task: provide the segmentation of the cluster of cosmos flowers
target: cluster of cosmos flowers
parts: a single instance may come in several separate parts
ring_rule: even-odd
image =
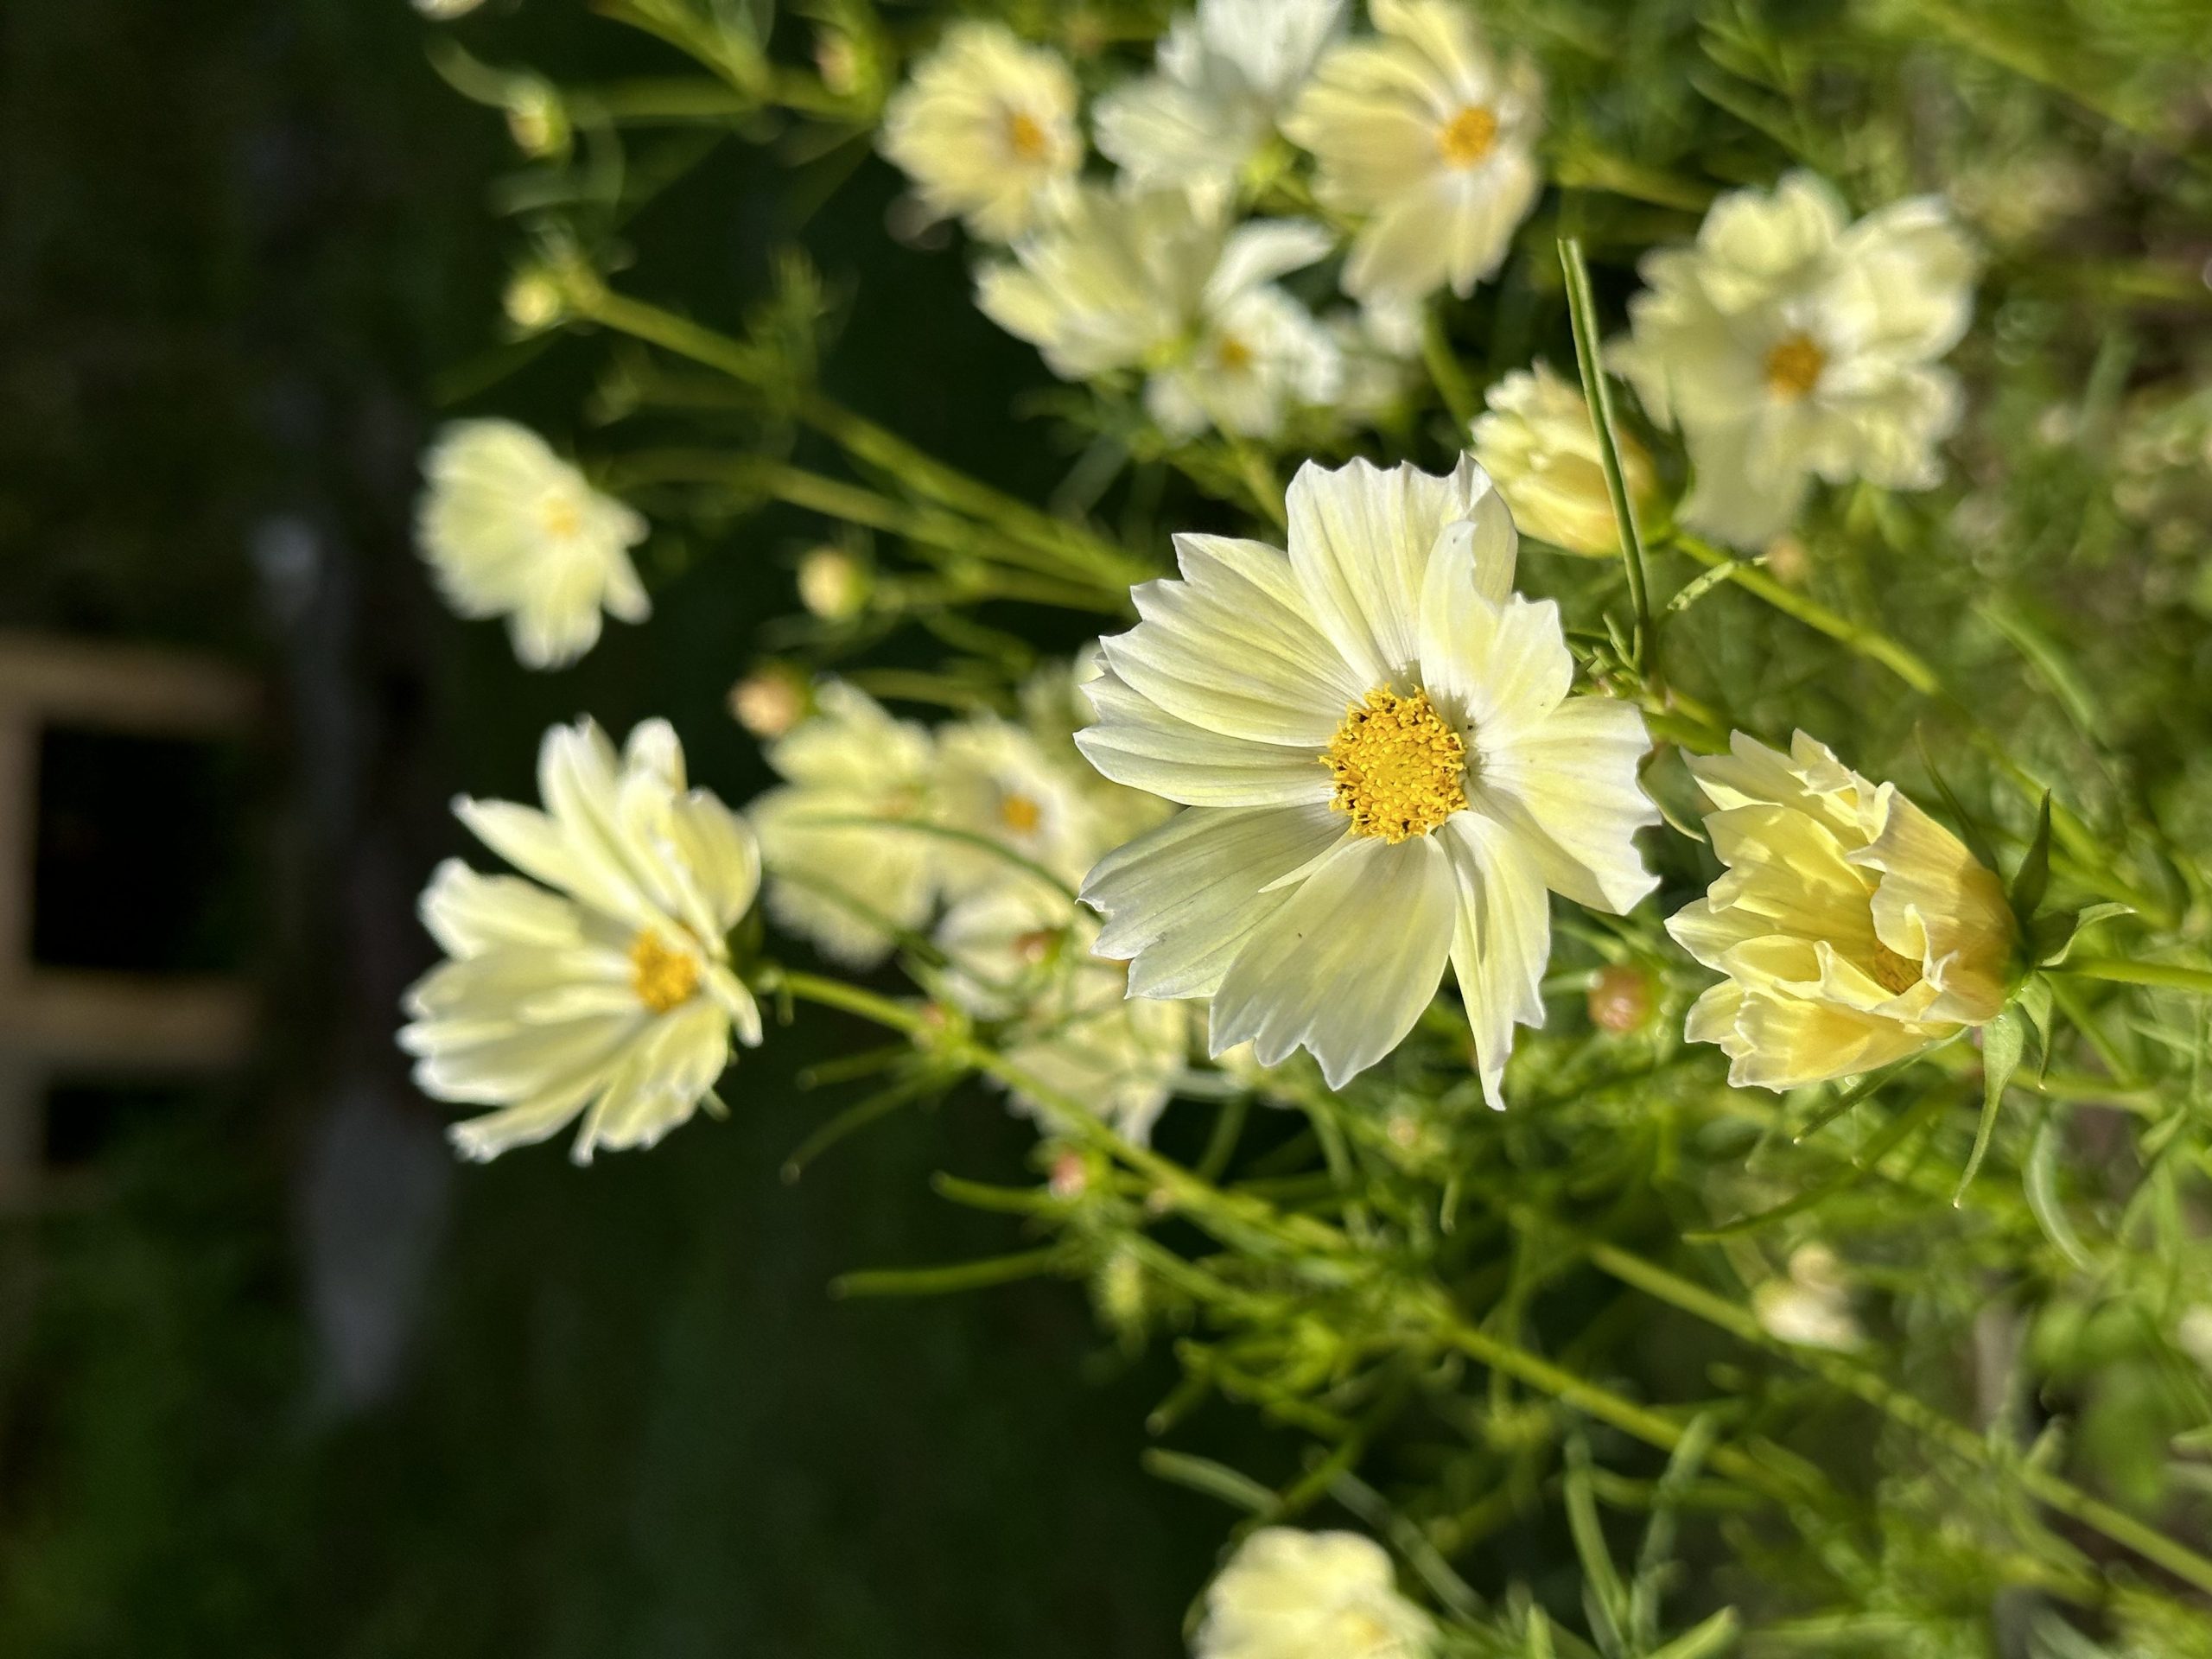
[[[402,1037],[428,1094],[485,1109],[453,1131],[474,1158],[573,1131],[573,1154],[650,1145],[706,1106],[738,1047],[760,1042],[760,983],[731,940],[753,910],[856,971],[897,956],[936,1008],[988,1027],[1012,1067],[1014,1103],[1046,1118],[1070,1098],[1139,1143],[1172,1099],[1310,1063],[1338,1089],[1397,1049],[1451,979],[1484,1097],[1510,1110],[1516,1028],[1543,1024],[1554,904],[1626,915],[1655,891],[1637,838],[1667,831],[1639,780],[1653,745],[1637,706],[1579,678],[1556,606],[1516,591],[1522,538],[1573,555],[1618,554],[1621,531],[1581,389],[1540,361],[1493,384],[1452,471],[1307,464],[1288,487],[1282,544],[1209,533],[1174,537],[1174,573],[1134,589],[1135,626],[1032,680],[1018,713],[921,725],[837,679],[799,689],[751,721],[781,782],[740,813],[688,782],[676,735],[649,721],[620,750],[588,721],[545,736],[541,807],[464,800],[462,820],[517,875],[442,867],[421,907],[448,960],[414,988]],[[981,244],[976,303],[1064,378],[1132,396],[1164,435],[1278,440],[1308,416],[1357,426],[1395,397],[1421,355],[1423,304],[1492,277],[1543,186],[1541,79],[1450,0],[1370,0],[1361,28],[1341,0],[1205,0],[1161,42],[1155,67],[1084,105],[1068,65],[994,22],[956,23],[889,101],[880,143],[924,205]],[[1689,486],[1670,499],[1650,450],[1624,437],[1618,461],[1632,512],[1751,550],[1788,530],[1815,480],[1928,488],[1961,399],[1942,362],[1970,321],[1976,257],[1938,200],[1910,199],[1855,219],[1821,180],[1797,173],[1716,200],[1692,244],[1652,251],[1606,361],[1685,463]],[[1711,806],[1702,828],[1726,872],[1667,929],[1717,979],[1689,1012],[1687,1035],[1726,1052],[1731,1084],[1780,1090],[1875,1070],[1996,1019],[2016,982],[2018,927],[1998,877],[1921,807],[1804,734],[1684,759]],[[650,607],[630,554],[651,527],[526,429],[480,419],[449,426],[427,457],[421,545],[455,610],[506,619],[524,664],[557,667]],[[1368,1540],[1274,1529],[1255,1533],[1215,1584],[1198,1642],[1210,1659],[1421,1654],[1433,1632]]]

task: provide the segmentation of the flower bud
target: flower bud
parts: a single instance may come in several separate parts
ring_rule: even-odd
[[[1718,1044],[1731,1058],[1730,1083],[1781,1090],[1874,1070],[1995,1018],[2003,1009],[2016,926],[1999,880],[1954,836],[1890,784],[1876,785],[1844,766],[1827,747],[1798,733],[1787,756],[1737,733],[1728,755],[1692,758],[1688,764],[1714,809],[1703,822],[1726,872],[1707,895],[1670,918],[1668,931],[1697,961],[1729,976],[1705,993],[1689,1012],[1686,1038]]]
[[[543,81],[528,76],[517,81],[507,95],[504,110],[511,138],[523,155],[533,160],[544,160],[563,154],[569,147],[572,127],[556,89]]]
[[[765,741],[780,737],[795,727],[807,712],[808,690],[803,677],[786,665],[771,664],[757,669],[736,683],[728,694],[728,705],[732,715],[752,735]]]
[[[1472,423],[1471,447],[1477,461],[1492,478],[1522,532],[1573,553],[1592,556],[1612,556],[1620,551],[1618,531],[1601,461],[1596,427],[1583,394],[1541,361],[1529,372],[1515,372],[1490,389],[1487,411]],[[1655,494],[1655,477],[1648,454],[1630,436],[1617,433],[1619,461],[1631,505],[1642,518]]]
[[[1640,1029],[1649,1018],[1655,1006],[1651,976],[1642,969],[1624,963],[1607,965],[1596,975],[1587,992],[1588,1017],[1595,1027],[1618,1037]]]
[[[503,308],[510,324],[524,334],[538,334],[558,325],[567,315],[567,302],[559,279],[544,269],[532,266],[517,272],[510,282],[503,297]]]
[[[867,605],[871,585],[868,574],[859,560],[845,550],[827,546],[815,548],[802,556],[796,582],[802,603],[812,615],[827,621],[848,621],[859,615]]]

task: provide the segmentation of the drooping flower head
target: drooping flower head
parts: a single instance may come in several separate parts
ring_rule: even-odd
[[[1397,1589],[1389,1556],[1378,1544],[1359,1534],[1265,1528],[1251,1534],[1207,1590],[1206,1613],[1194,1643],[1195,1659],[1422,1659],[1433,1651],[1437,1631],[1433,1619]]]
[[[423,459],[426,486],[417,510],[417,542],[452,609],[468,619],[505,615],[518,660],[532,668],[556,668],[585,654],[601,636],[602,611],[627,622],[643,621],[652,607],[627,551],[648,535],[646,521],[627,505],[598,491],[532,431],[510,421],[478,418],[445,426]]]
[[[1707,895],[1669,919],[1669,932],[1702,964],[1729,976],[1693,1006],[1685,1032],[1690,1040],[1717,1043],[1731,1058],[1730,1083],[1780,1090],[1873,1070],[1993,1018],[2003,1009],[2015,925],[1999,880],[1953,835],[1887,782],[1878,785],[1847,768],[1823,745],[1799,732],[1787,756],[1737,733],[1728,755],[1691,758],[1690,766],[1714,809],[1704,820],[1716,855],[1728,868]]]
[[[817,690],[815,711],[766,750],[768,764],[786,781],[758,798],[747,810],[768,864],[767,908],[777,923],[807,938],[830,957],[855,966],[872,966],[891,950],[894,932],[926,926],[938,894],[941,843],[925,832],[899,826],[931,821],[936,814],[938,753],[933,734],[912,722],[894,719],[863,691],[834,680]]]
[[[1033,881],[1007,853],[1071,882],[1078,879],[1100,849],[1093,810],[1074,768],[1052,759],[1030,732],[988,714],[971,717],[941,728],[938,734],[937,822],[969,839],[944,838],[939,857],[945,888],[955,898],[1017,881]]]
[[[498,1108],[451,1128],[454,1146],[478,1160],[548,1138],[582,1116],[571,1155],[586,1163],[595,1147],[648,1147],[690,1117],[731,1060],[731,1034],[750,1046],[761,1039],[756,1003],[732,970],[725,936],[750,908],[759,887],[759,851],[746,825],[706,791],[686,789],[682,749],[664,721],[639,725],[620,757],[598,727],[587,721],[546,734],[538,765],[544,810],[498,801],[460,800],[455,812],[484,842],[527,877],[480,874],[455,859],[441,866],[421,899],[423,922],[450,958],[409,990],[401,1045],[416,1057],[416,1084],[435,1099]]]
[[[1681,428],[1695,474],[1681,511],[1684,524],[1744,546],[1762,545],[1795,521],[1815,476],[1836,483],[1860,478],[1891,489],[1927,489],[1941,478],[1936,447],[1957,424],[1962,399],[1956,377],[1936,365],[1968,327],[1978,263],[1972,247],[1939,199],[1916,197],[1850,222],[1841,199],[1816,176],[1799,171],[1770,191],[1744,190],[1722,197],[1709,212],[1693,247],[1658,250],[1642,262],[1646,289],[1630,302],[1632,338],[1614,348],[1615,359],[1655,417]]]
[[[1076,122],[1077,88],[1064,60],[1048,48],[1027,44],[998,22],[966,22],[955,25],[887,104],[879,144],[884,155],[909,176],[924,203],[938,215],[962,217],[972,234],[993,241],[1007,241],[1033,228],[1050,214],[1083,162],[1083,140]]]
[[[1595,556],[1619,554],[1619,533],[1603,469],[1595,423],[1582,392],[1540,360],[1530,372],[1510,372],[1486,394],[1487,410],[1472,423],[1471,452],[1497,483],[1522,531],[1567,551]],[[1656,487],[1649,456],[1632,437],[1618,434],[1618,456],[1632,506],[1648,507]]]
[[[1325,54],[1284,127],[1289,138],[1317,157],[1316,192],[1328,207],[1363,219],[1344,275],[1345,289],[1357,298],[1416,298],[1447,286],[1462,298],[1495,273],[1542,187],[1534,149],[1542,124],[1541,80],[1525,59],[1502,63],[1485,43],[1471,8],[1449,0],[1372,0],[1370,12],[1379,35],[1341,42]]]
[[[1341,25],[1345,0],[1200,0],[1194,13],[1178,17],[1159,48],[1157,73],[1131,82],[1101,99],[1096,113],[1098,148],[1138,184],[1228,188],[1274,135],[1279,122]]]
[[[949,992],[971,1014],[1008,1023],[999,1041],[1004,1058],[1039,1087],[1013,1090],[1014,1104],[1049,1127],[1057,1121],[1056,1097],[1075,1099],[1129,1139],[1143,1143],[1188,1065],[1192,1025],[1189,1004],[1128,998],[1125,966],[1094,955],[1097,920],[1061,892],[1033,879],[1019,879],[977,893],[949,909],[935,937],[950,964]]]
[[[1068,380],[1086,380],[1122,371],[1145,372],[1147,410],[1171,435],[1190,437],[1211,426],[1242,435],[1270,436],[1294,404],[1326,403],[1335,393],[1341,367],[1327,332],[1274,279],[1325,257],[1332,243],[1320,226],[1301,220],[1253,220],[1231,228],[1223,209],[1177,189],[1124,193],[1086,186],[1058,223],[1016,245],[1014,261],[987,268],[978,278],[977,303],[1001,327],[1038,346],[1052,372]]]
[[[1184,804],[1185,811],[1107,856],[1088,878],[1083,896],[1107,917],[1099,953],[1130,961],[1134,995],[1211,1000],[1212,1052],[1249,1040],[1259,1064],[1274,1065],[1303,1046],[1334,1087],[1384,1056],[1410,1031],[1451,960],[1468,1009],[1484,1090],[1495,1104],[1515,1025],[1542,1022],[1539,985],[1549,950],[1548,887],[1593,908],[1624,912],[1650,889],[1632,836],[1658,817],[1636,783],[1647,739],[1640,715],[1624,702],[1569,696],[1573,669],[1554,606],[1512,593],[1516,538],[1510,514],[1480,468],[1465,460],[1450,478],[1368,465],[1301,468],[1288,493],[1289,550],[1215,535],[1176,537],[1180,576],[1136,588],[1139,626],[1103,644],[1106,671],[1087,689],[1098,718],[1077,742],[1103,774]]]

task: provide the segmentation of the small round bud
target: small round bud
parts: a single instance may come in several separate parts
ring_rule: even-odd
[[[851,37],[841,32],[824,30],[817,36],[814,49],[815,65],[826,90],[838,97],[850,97],[859,88],[861,74],[859,53]]]
[[[417,12],[431,21],[441,22],[453,21],[477,9],[484,0],[412,0]]]
[[[557,325],[566,315],[567,307],[563,291],[557,279],[543,269],[532,268],[518,272],[509,283],[503,299],[503,308],[511,325],[526,334],[537,334]]]
[[[508,95],[505,111],[511,138],[524,156],[534,160],[544,160],[563,154],[569,147],[571,129],[567,113],[556,89],[544,82],[531,79],[518,83]]]
[[[782,736],[796,726],[807,712],[807,687],[797,671],[782,664],[767,664],[739,679],[728,694],[728,705],[734,718],[756,738],[767,741]]]
[[[868,575],[857,558],[842,549],[824,546],[812,550],[802,557],[798,572],[798,589],[802,603],[811,614],[826,621],[848,621],[859,615],[867,605],[870,586]]]
[[[1087,1189],[1089,1183],[1088,1167],[1080,1154],[1070,1150],[1060,1153],[1052,1162],[1049,1178],[1049,1190],[1054,1198],[1066,1202],[1079,1198]]]
[[[1625,1035],[1640,1028],[1649,1020],[1653,1010],[1654,995],[1650,976],[1643,969],[1630,964],[1615,963],[1602,969],[1592,981],[1587,994],[1587,1013],[1593,1026],[1615,1035]]]
[[[1770,573],[1785,586],[1802,587],[1810,575],[1811,559],[1803,543],[1794,536],[1786,534],[1777,537],[1764,549],[1764,562]]]

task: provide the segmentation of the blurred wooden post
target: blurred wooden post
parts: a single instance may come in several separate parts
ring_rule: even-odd
[[[47,968],[32,960],[41,735],[48,728],[102,730],[137,736],[219,740],[243,735],[255,721],[259,694],[251,678],[219,662],[168,651],[78,642],[35,634],[0,632],[0,1209],[20,1208],[42,1197],[43,1103],[53,1080],[66,1076],[163,1075],[237,1066],[249,1052],[252,1013],[251,992],[240,980],[221,976],[147,975]]]

